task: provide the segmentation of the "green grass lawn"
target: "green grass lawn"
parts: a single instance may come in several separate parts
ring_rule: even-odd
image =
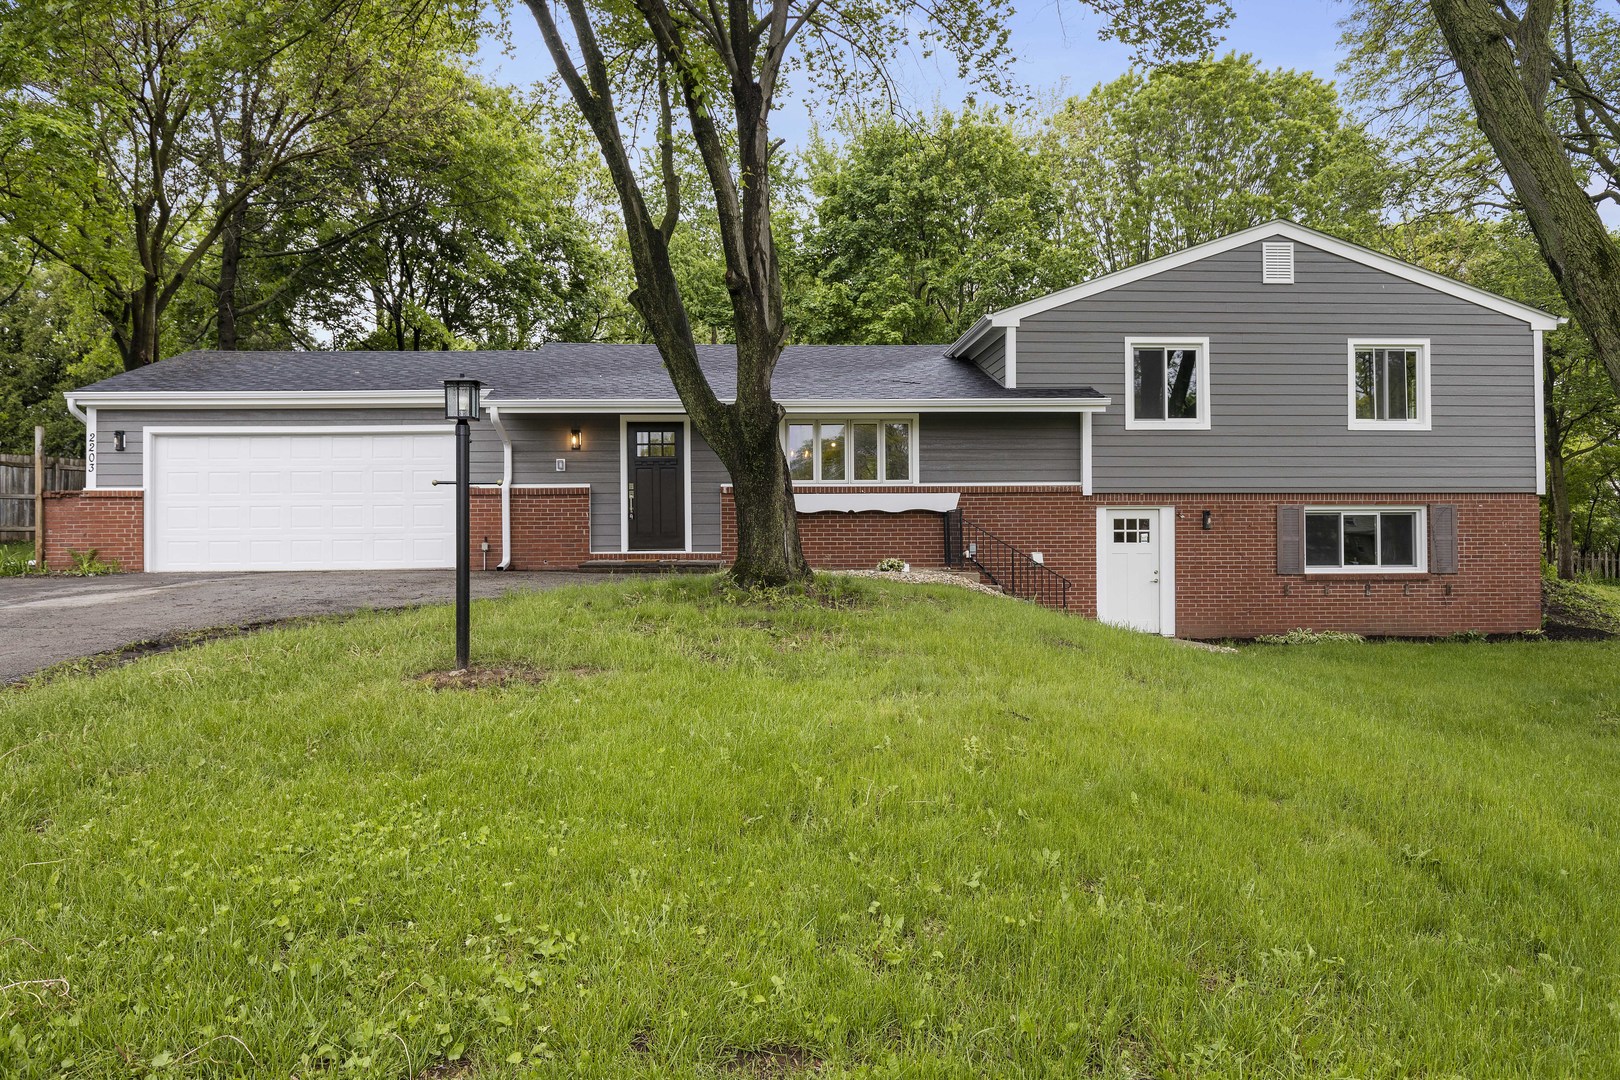
[[[474,648],[483,661],[548,668],[543,684],[436,692],[413,678],[448,661],[451,615],[444,607],[264,632],[0,695],[0,1071],[22,1076],[686,1076],[795,1073],[927,1076],[1617,1076],[1620,1061],[1620,643],[1352,644],[1205,652],[964,590],[832,582],[833,604],[744,602],[705,579],[654,579],[479,603]]]

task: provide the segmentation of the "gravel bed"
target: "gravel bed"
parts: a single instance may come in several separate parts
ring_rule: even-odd
[[[896,581],[915,584],[940,584],[956,586],[996,596],[1006,595],[998,589],[985,585],[973,575],[933,569],[916,569],[908,571],[849,570],[824,571],[829,574]]]

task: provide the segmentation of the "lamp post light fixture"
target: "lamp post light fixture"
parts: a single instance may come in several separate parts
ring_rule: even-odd
[[[470,379],[464,373],[458,378],[445,380],[445,416],[456,423],[457,444],[456,449],[456,670],[469,669],[470,606],[470,422],[481,418],[481,383],[476,379]]]

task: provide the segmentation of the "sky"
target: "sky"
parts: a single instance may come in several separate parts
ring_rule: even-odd
[[[1129,50],[1116,43],[1097,40],[1098,20],[1074,0],[1032,0],[1022,5],[1011,23],[1011,46],[1018,59],[1021,82],[1044,96],[1083,94],[1093,86],[1123,74],[1129,69]],[[1218,50],[1252,53],[1262,65],[1312,71],[1325,80],[1333,80],[1339,56],[1337,23],[1347,6],[1336,0],[1232,0],[1237,13]],[[487,38],[477,60],[483,72],[494,80],[525,87],[555,76],[531,14],[520,4],[514,6],[511,21],[512,55],[504,55],[500,40]],[[941,64],[913,56],[901,65],[902,103],[909,110],[926,112],[936,103],[950,108],[960,104],[967,89]],[[788,99],[773,117],[773,134],[795,149],[806,144],[814,120],[830,121],[802,99]]]

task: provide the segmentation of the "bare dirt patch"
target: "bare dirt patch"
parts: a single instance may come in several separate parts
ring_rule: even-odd
[[[721,1069],[733,1075],[764,1078],[789,1077],[818,1071],[824,1063],[805,1048],[793,1046],[769,1045],[752,1049],[734,1049],[722,1057],[719,1064]]]
[[[416,677],[416,681],[433,690],[474,690],[524,684],[533,685],[544,683],[554,676],[549,670],[522,665],[497,666],[429,672]]]

